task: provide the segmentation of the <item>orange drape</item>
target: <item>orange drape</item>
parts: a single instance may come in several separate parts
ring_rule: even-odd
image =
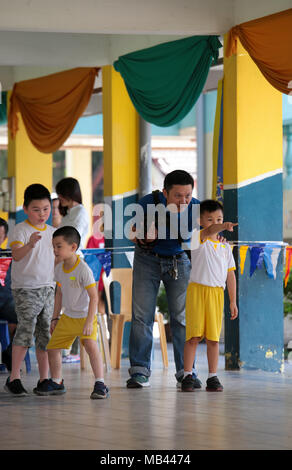
[[[242,44],[267,80],[277,89],[281,92],[287,94],[292,93],[292,8],[278,13],[237,25],[229,31],[226,50],[226,56],[229,57],[236,52],[236,43],[238,37]]]
[[[94,86],[95,78],[100,68],[76,68],[36,79],[19,82],[14,85],[10,100],[10,106],[8,118],[8,125],[12,138],[14,138],[18,129],[18,119],[17,112],[20,112],[28,135],[33,145],[40,151],[44,153],[50,153],[58,150],[69,136],[74,128],[79,118],[83,113],[90,99]]]

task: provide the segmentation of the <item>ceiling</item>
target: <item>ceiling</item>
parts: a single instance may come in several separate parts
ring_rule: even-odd
[[[113,63],[120,55],[171,40],[193,35],[217,34],[223,36],[230,28],[236,24],[287,9],[291,7],[292,0],[203,0],[59,0],[0,0],[0,81],[3,90],[10,89],[15,82],[37,77],[80,66],[101,66]],[[212,89],[223,69],[213,70],[213,78],[209,77]]]

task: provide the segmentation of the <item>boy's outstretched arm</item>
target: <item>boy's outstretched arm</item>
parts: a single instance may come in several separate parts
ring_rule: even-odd
[[[95,316],[97,312],[98,296],[96,285],[89,287],[86,289],[90,300],[89,301],[88,313],[87,318],[84,324],[83,333],[84,335],[89,336],[92,334],[93,328],[93,323]]]
[[[227,287],[229,296],[231,320],[234,320],[238,315],[238,309],[236,303],[236,279],[234,271],[233,270],[228,272],[227,277]]]
[[[238,225],[238,223],[226,222],[225,222],[221,224],[213,224],[208,227],[204,229],[200,232],[201,241],[203,241],[207,238],[214,235],[219,233],[225,230],[232,231],[233,231],[233,227]]]

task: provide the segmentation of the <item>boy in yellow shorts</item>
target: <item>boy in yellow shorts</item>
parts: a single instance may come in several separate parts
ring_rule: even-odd
[[[195,390],[192,374],[192,368],[198,344],[204,336],[207,344],[207,354],[209,371],[206,389],[208,391],[223,391],[223,387],[217,376],[217,370],[219,354],[219,340],[223,316],[224,300],[224,291],[226,283],[229,295],[231,320],[235,319],[239,315],[236,303],[236,289],[235,264],[230,245],[219,241],[217,235],[224,230],[233,231],[234,223],[228,222],[223,222],[223,207],[218,201],[206,200],[200,204],[200,224],[202,228],[200,232],[200,247],[191,251],[191,259],[192,265],[189,283],[186,296],[186,340],[184,350],[184,377],[182,381],[182,392],[190,392]]]
[[[95,384],[90,399],[102,399],[107,398],[109,391],[104,383],[103,372],[103,362],[97,343],[97,292],[95,279],[90,268],[76,253],[80,243],[80,234],[74,227],[65,226],[56,230],[53,235],[53,246],[56,260],[55,277],[57,286],[53,316],[51,322],[51,338],[47,346],[51,376],[46,382],[42,382],[34,391],[37,395],[58,395],[66,392],[62,375],[62,362],[61,353],[62,349],[69,349],[76,337],[79,336],[89,357],[91,366],[95,377]],[[63,307],[63,315],[60,314]]]

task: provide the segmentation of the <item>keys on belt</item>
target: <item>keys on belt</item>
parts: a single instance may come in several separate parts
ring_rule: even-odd
[[[178,273],[177,260],[176,256],[173,256],[172,260],[173,264],[169,271],[168,271],[171,277],[175,280],[179,279],[178,278]]]

